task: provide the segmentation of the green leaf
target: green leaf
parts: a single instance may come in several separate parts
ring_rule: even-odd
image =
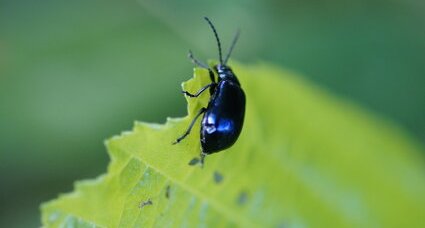
[[[266,64],[246,65],[233,64],[234,71],[238,76],[247,96],[247,105],[244,129],[237,143],[230,149],[207,157],[204,169],[188,165],[189,161],[200,154],[199,123],[187,138],[177,145],[170,144],[184,132],[198,110],[206,105],[209,97],[208,92],[197,99],[188,98],[188,117],[167,120],[164,125],[136,122],[133,130],[107,140],[106,144],[111,160],[107,173],[94,180],[78,181],[74,191],[42,205],[42,221],[44,226],[53,227],[71,226],[130,227],[204,227],[238,226],[243,227],[302,227],[307,226],[320,227],[394,227],[413,227],[422,225],[425,214],[425,161],[423,148],[391,123],[379,119],[342,99],[335,98],[322,89],[313,86],[296,74]],[[194,92],[209,82],[208,73],[202,69],[196,69],[194,78],[183,84],[184,89]]]

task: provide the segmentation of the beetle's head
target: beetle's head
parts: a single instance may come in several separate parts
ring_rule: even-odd
[[[221,81],[222,80],[231,80],[237,82],[239,85],[239,83],[236,77],[231,68],[227,65],[222,64],[218,64],[214,67],[215,69],[217,74]]]
[[[234,76],[233,72],[229,66],[221,64],[217,64],[215,67],[216,70],[218,75],[221,79],[224,79],[225,77]]]

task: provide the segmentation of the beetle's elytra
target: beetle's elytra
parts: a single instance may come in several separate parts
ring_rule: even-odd
[[[199,161],[203,166],[204,156],[221,151],[230,147],[236,142],[241,132],[243,126],[246,100],[245,95],[237,78],[229,66],[226,65],[227,62],[239,36],[239,30],[236,34],[231,45],[228,53],[223,62],[221,44],[216,30],[211,21],[207,17],[203,18],[207,21],[213,32],[217,42],[219,54],[219,64],[215,65],[212,69],[209,66],[194,58],[192,52],[189,50],[189,57],[193,63],[200,67],[208,69],[211,83],[203,87],[196,93],[192,94],[187,91],[181,91],[189,97],[197,97],[209,88],[211,96],[207,107],[201,108],[198,113],[192,121],[184,134],[176,140],[173,144],[177,144],[187,136],[190,132],[197,119],[203,114],[201,125],[200,139],[201,143],[201,153]]]

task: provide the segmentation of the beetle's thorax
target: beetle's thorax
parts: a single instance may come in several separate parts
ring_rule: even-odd
[[[238,80],[230,67],[226,65],[219,64],[214,67],[218,76],[220,81],[223,80],[227,80],[232,81],[238,84],[238,85],[240,84]]]

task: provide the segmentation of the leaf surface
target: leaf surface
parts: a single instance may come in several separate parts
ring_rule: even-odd
[[[94,180],[78,181],[74,191],[42,205],[42,221],[44,226],[51,227],[69,226],[74,227],[220,227],[228,226],[249,227],[303,227],[307,226],[336,227],[392,226],[407,227],[420,226],[425,214],[425,162],[423,148],[391,123],[379,119],[344,100],[336,98],[293,73],[266,64],[242,65],[234,63],[233,67],[247,96],[246,118],[242,133],[236,144],[230,149],[207,157],[204,169],[187,164],[200,153],[199,131],[199,120],[189,136],[178,145],[170,144],[183,133],[200,108],[206,106],[209,96],[208,91],[198,99],[188,98],[188,117],[169,119],[164,125],[136,122],[133,130],[107,140],[106,145],[111,158],[107,173]],[[195,77],[182,85],[185,90],[195,92],[210,81],[207,72],[202,69],[195,69]]]

